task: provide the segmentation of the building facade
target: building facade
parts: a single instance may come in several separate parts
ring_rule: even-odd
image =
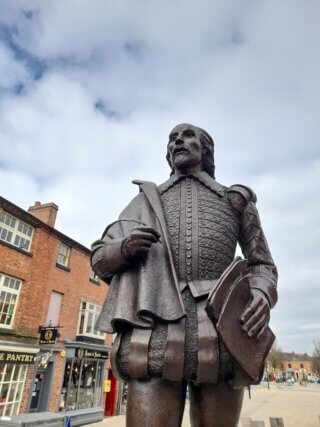
[[[290,353],[286,352],[279,352],[277,358],[277,363],[273,365],[270,356],[267,360],[266,367],[269,379],[274,380],[285,380],[291,377],[294,381],[307,380],[312,380],[318,377],[319,373],[315,371],[315,367],[314,358],[306,353],[300,354],[293,352]]]
[[[110,387],[116,390],[115,380],[110,370],[109,359],[109,352],[111,348],[111,338],[95,329],[95,322],[107,293],[107,287],[92,271],[90,265],[90,250],[54,228],[58,207],[53,203],[43,204],[37,202],[26,211],[0,197],[0,417],[24,413],[45,411],[64,412],[73,418],[72,426],[102,419],[106,404],[111,416],[113,411],[111,400],[115,401],[115,396],[107,393],[108,377],[114,379]]]
[[[282,351],[281,356],[280,370],[282,376],[292,377],[296,380],[309,379],[315,376],[313,358],[306,353],[302,354],[298,354],[294,352],[290,353],[283,353]]]

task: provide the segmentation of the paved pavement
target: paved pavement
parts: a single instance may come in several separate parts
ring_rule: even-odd
[[[315,385],[311,384],[306,387],[299,386],[298,384],[289,387],[285,385],[279,385],[271,383],[269,390],[266,385],[253,386],[251,393],[252,398],[250,401],[247,390],[245,393],[244,402],[241,415],[241,418],[250,418],[257,421],[264,421],[266,427],[270,427],[269,417],[280,417],[284,419],[284,427],[320,427],[320,385]],[[90,427],[125,427],[125,417],[123,416],[104,418],[104,421],[98,423],[90,424]],[[188,416],[188,405],[187,403],[182,426],[183,427],[190,427]],[[241,419],[238,427],[242,427]]]

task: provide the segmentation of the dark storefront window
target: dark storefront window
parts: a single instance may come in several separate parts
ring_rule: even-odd
[[[60,406],[60,410],[70,411],[78,409],[84,409],[96,406],[101,406],[103,371],[105,363],[104,361],[88,359],[71,358],[66,361],[64,378]]]

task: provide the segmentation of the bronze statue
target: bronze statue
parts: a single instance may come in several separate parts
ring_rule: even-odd
[[[117,333],[111,357],[113,369],[119,377],[128,382],[127,427],[177,427],[181,425],[187,385],[190,393],[190,417],[192,426],[232,427],[237,425],[241,409],[244,386],[258,382],[260,378],[250,379],[231,354],[206,310],[207,298],[223,273],[233,262],[238,242],[247,261],[246,279],[251,297],[238,322],[246,338],[259,343],[267,332],[271,309],[277,301],[277,272],[264,236],[255,204],[256,197],[253,191],[242,185],[224,186],[215,181],[214,142],[207,132],[193,125],[180,124],[171,131],[167,148],[167,159],[172,171],[169,179],[159,186],[146,181],[132,181],[140,187],[140,192],[123,211],[118,220],[108,226],[101,239],[92,244],[92,266],[95,272],[110,285],[108,295],[97,324],[99,329],[108,333]]]

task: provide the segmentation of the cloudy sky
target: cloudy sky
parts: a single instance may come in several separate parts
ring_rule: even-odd
[[[224,0],[160,0],[104,0],[28,0],[22,1],[2,0],[0,4],[0,194],[26,210],[35,200],[58,203],[59,211],[56,226],[62,232],[88,246],[118,214],[138,190],[130,181],[135,178],[163,182],[170,175],[165,156],[168,132],[179,122],[189,122],[204,128],[215,138],[216,180],[226,185],[241,183],[251,187],[258,195],[258,207],[273,256],[279,268],[279,302],[273,313],[272,326],[284,351],[311,352],[313,339],[320,338],[320,253],[319,249],[320,119],[320,32],[319,27],[320,5],[317,0]]]

